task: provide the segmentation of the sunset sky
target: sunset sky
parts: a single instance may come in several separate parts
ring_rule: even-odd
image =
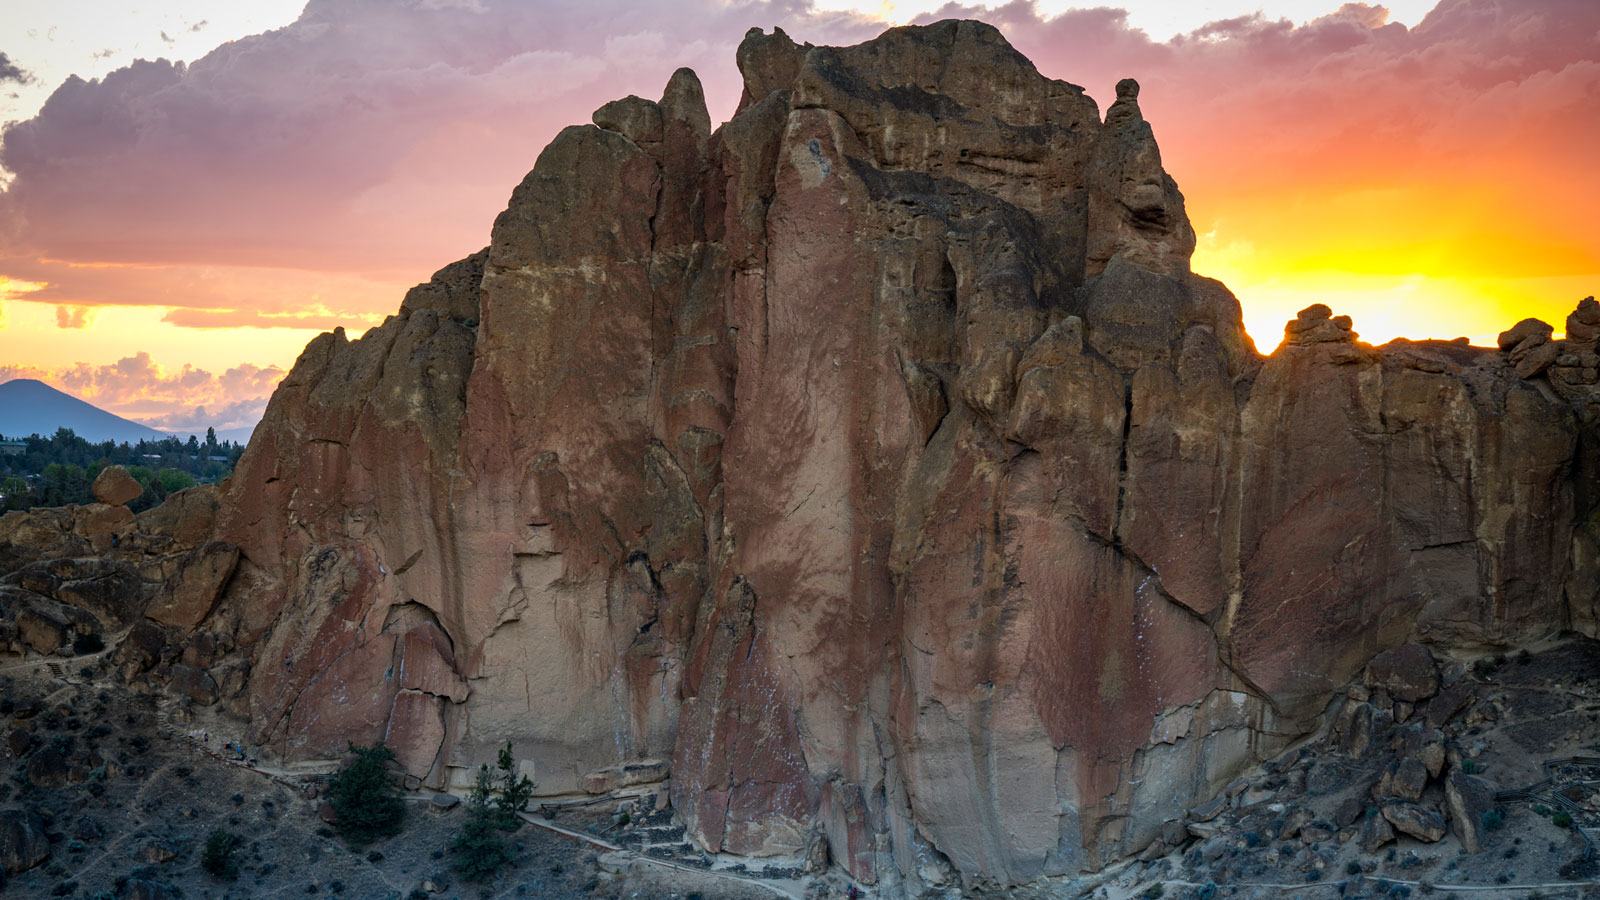
[[[339,324],[355,334],[396,310],[405,288],[485,244],[493,217],[555,131],[620,95],[658,96],[673,68],[688,64],[703,78],[715,122],[731,115],[740,89],[733,51],[748,27],[780,25],[799,41],[852,44],[902,22],[973,16],[993,23],[1046,74],[1083,85],[1105,110],[1119,77],[1139,78],[1143,106],[1201,239],[1193,268],[1224,280],[1240,298],[1252,336],[1268,351],[1296,310],[1319,301],[1351,315],[1364,340],[1468,335],[1481,343],[1527,315],[1555,324],[1600,283],[1600,2],[1581,0],[1408,0],[1385,6],[1295,0],[1146,3],[1088,9],[1057,1],[996,6],[831,0],[662,0],[648,4],[598,0],[144,0],[5,0],[0,39],[0,378],[37,377],[120,414],[180,433],[251,425],[306,340]]]

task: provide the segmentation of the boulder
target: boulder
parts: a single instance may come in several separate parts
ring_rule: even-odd
[[[1446,749],[1442,740],[1433,740],[1423,745],[1420,752],[1419,757],[1426,771],[1428,778],[1437,778],[1443,770],[1447,757]]]
[[[48,654],[69,643],[73,634],[72,623],[63,611],[41,605],[33,605],[16,611],[16,621],[19,637],[28,648],[39,654]]]
[[[1347,797],[1339,803],[1335,810],[1333,818],[1334,823],[1341,828],[1347,827],[1357,822],[1367,810],[1367,803],[1360,797]]]
[[[140,496],[143,492],[143,488],[122,465],[111,465],[101,470],[92,485],[92,493],[97,502],[115,506],[124,506]]]
[[[31,732],[22,728],[10,728],[7,733],[5,747],[7,755],[12,758],[19,758],[24,756],[37,744],[37,740]]]
[[[1363,852],[1371,854],[1395,839],[1395,832],[1388,819],[1383,815],[1375,810],[1369,808],[1363,820],[1359,836],[1360,845]]]
[[[42,564],[35,564],[16,571],[6,577],[4,581],[28,591],[52,598],[61,585],[61,579],[46,566]]]
[[[1352,329],[1352,319],[1348,316],[1333,317],[1331,309],[1324,304],[1318,303],[1301,310],[1295,319],[1288,322],[1285,327],[1285,339],[1287,343],[1301,345],[1327,343],[1345,343],[1354,342],[1358,336]]]
[[[1600,305],[1593,296],[1584,298],[1566,320],[1566,344],[1570,351],[1593,353],[1600,335]]]
[[[1439,812],[1410,801],[1391,800],[1381,804],[1382,817],[1388,821],[1396,831],[1407,834],[1424,842],[1436,842],[1442,839],[1446,831],[1445,820]]]
[[[167,642],[166,632],[159,626],[150,621],[140,621],[134,625],[112,654],[112,661],[125,678],[144,672],[154,666]]]
[[[651,101],[631,95],[622,99],[608,102],[595,111],[592,118],[596,126],[622,135],[637,144],[647,142],[654,143],[662,141],[662,118],[660,106]]]
[[[164,838],[152,838],[145,841],[134,849],[133,854],[134,858],[150,864],[160,864],[169,862],[177,857],[178,849],[172,841]]]
[[[92,503],[73,508],[75,533],[87,541],[95,553],[105,553],[119,546],[122,540],[132,532],[136,522],[135,516],[127,507],[96,503]]]
[[[1337,835],[1337,828],[1328,822],[1317,820],[1302,826],[1299,834],[1303,843],[1319,843],[1333,840]]]
[[[1452,769],[1445,781],[1445,798],[1452,828],[1468,852],[1479,852],[1485,843],[1486,827],[1483,820],[1484,814],[1494,809],[1495,788],[1491,783],[1482,778],[1464,773],[1459,769]]]
[[[1551,338],[1554,329],[1551,325],[1536,318],[1528,318],[1520,321],[1509,329],[1499,334],[1497,341],[1499,348],[1503,351],[1509,351],[1528,341],[1547,341]]]
[[[199,546],[211,537],[218,506],[216,485],[204,485],[182,490],[169,495],[163,503],[136,516],[136,529],[140,533],[153,538],[171,540],[174,549],[187,550]]]
[[[164,583],[159,594],[145,611],[147,617],[163,625],[192,630],[210,613],[238,562],[240,552],[236,546],[222,541],[210,541],[183,557],[174,576]]]
[[[1423,701],[1433,696],[1439,689],[1439,676],[1437,667],[1430,652],[1420,644],[1408,643],[1379,654],[1367,666],[1365,682],[1369,687],[1385,691],[1394,697],[1412,703]]]
[[[109,631],[119,630],[131,621],[141,603],[143,585],[137,574],[129,569],[121,567],[111,567],[107,570],[92,577],[66,581],[59,586],[55,596],[62,602],[89,612],[97,619],[102,629]]]
[[[429,798],[429,811],[441,814],[447,813],[459,806],[460,798],[454,794],[444,793],[438,793]]]
[[[1399,760],[1391,775],[1386,775],[1387,787],[1387,795],[1410,801],[1420,800],[1429,776],[1426,764],[1420,758],[1408,756]]]
[[[1546,338],[1535,337],[1525,340],[1508,353],[1508,358],[1518,375],[1524,378],[1530,378],[1542,373],[1557,361],[1561,351],[1560,345]]]
[[[25,770],[28,782],[37,787],[51,788],[84,783],[89,779],[89,769],[71,762],[66,753],[52,743],[37,751],[30,757]]]
[[[0,810],[0,866],[6,874],[13,875],[29,870],[49,858],[51,850],[42,820],[34,812],[15,809]]]
[[[1427,701],[1425,712],[1428,723],[1435,728],[1441,728],[1475,700],[1475,687],[1471,681],[1461,680],[1447,686]]]

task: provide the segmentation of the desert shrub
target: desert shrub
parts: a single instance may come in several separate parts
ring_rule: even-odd
[[[1497,830],[1503,826],[1504,822],[1504,813],[1499,809],[1487,810],[1480,814],[1480,823],[1485,830]]]
[[[238,841],[235,836],[219,828],[214,830],[209,834],[201,858],[201,866],[206,872],[215,877],[226,880],[233,880],[238,877],[239,868],[235,853]]]
[[[1563,810],[1556,810],[1551,817],[1551,822],[1558,827],[1563,828],[1569,828],[1573,823],[1572,816],[1567,812]]]
[[[1461,767],[1464,774],[1477,774],[1483,772],[1483,766],[1481,762],[1475,759],[1462,759]]]
[[[486,764],[480,767],[466,806],[466,820],[448,847],[453,855],[452,868],[467,881],[483,881],[491,878],[507,865],[514,861],[514,856],[499,826],[500,812],[495,803],[494,792],[494,777]]]
[[[522,823],[518,814],[525,808],[536,786],[526,775],[518,779],[515,774],[512,753],[512,746],[509,741],[499,752],[497,762],[499,793],[494,799],[495,819],[496,826],[503,830],[516,831]]]
[[[79,634],[73,641],[73,650],[76,655],[82,655],[99,652],[105,648],[102,638],[98,633]]]
[[[1147,900],[1155,900],[1163,895],[1165,889],[1164,884],[1159,882],[1149,886],[1141,896]]]
[[[331,780],[329,786],[329,801],[336,815],[336,829],[352,845],[363,845],[379,838],[398,834],[404,826],[405,806],[398,789],[390,780],[387,773],[387,763],[394,758],[394,753],[381,742],[368,748],[350,744],[351,759]]]

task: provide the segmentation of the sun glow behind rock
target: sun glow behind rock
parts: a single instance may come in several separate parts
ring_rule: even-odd
[[[1402,0],[1379,7],[1328,0],[1208,0],[1198,3],[1133,2],[1089,9],[1066,0],[965,5],[923,0],[716,3],[679,0],[640,9],[623,23],[600,7],[491,0],[454,4],[316,4],[302,21],[201,54],[201,35],[244,36],[242,19],[200,25],[197,0],[172,0],[111,59],[98,52],[59,71],[20,52],[64,43],[7,37],[30,19],[0,16],[0,45],[40,79],[18,87],[21,99],[55,89],[68,70],[100,82],[75,81],[38,117],[20,107],[4,153],[17,178],[0,196],[0,361],[49,368],[85,361],[101,366],[145,349],[163,366],[291,365],[308,338],[338,324],[355,334],[393,312],[407,287],[486,243],[492,219],[552,135],[616,96],[656,96],[674,67],[692,66],[704,82],[714,122],[731,114],[740,90],[733,50],[748,27],[780,25],[800,41],[855,44],[889,25],[941,16],[989,20],[1046,75],[1082,85],[1106,110],[1118,78],[1138,77],[1142,105],[1200,238],[1193,270],[1221,280],[1236,293],[1259,349],[1270,352],[1298,308],[1324,301],[1375,344],[1396,336],[1488,339],[1528,315],[1557,327],[1581,297],[1600,292],[1600,236],[1584,217],[1600,205],[1600,114],[1600,5],[1554,0],[1507,2]],[[296,0],[272,0],[273,17],[270,25],[291,20]],[[137,55],[190,60],[188,67],[125,63]],[[18,10],[55,17],[57,5],[27,0]],[[100,48],[98,29],[86,29],[72,46]]]
[[[1563,332],[1565,318],[1579,300],[1600,290],[1600,267],[1590,234],[1550,228],[1544,214],[1512,200],[1482,196],[1504,186],[1438,176],[1403,185],[1344,191],[1333,185],[1312,185],[1280,196],[1228,194],[1229,184],[1200,171],[1186,186],[1200,236],[1192,265],[1195,272],[1224,281],[1241,301],[1246,326],[1261,352],[1270,352],[1281,342],[1285,322],[1310,303],[1326,303],[1338,314],[1350,315],[1361,339],[1375,345],[1398,338],[1447,340],[1465,336],[1475,344],[1492,346],[1498,333],[1525,317],[1541,318]],[[1206,209],[1224,209],[1228,218],[1202,231]]]

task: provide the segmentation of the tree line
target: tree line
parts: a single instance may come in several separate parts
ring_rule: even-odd
[[[246,446],[242,443],[217,440],[214,429],[208,427],[205,440],[191,434],[186,442],[176,437],[130,443],[108,441],[92,443],[64,427],[51,436],[6,437],[0,439],[25,443],[21,453],[0,453],[0,509],[7,511],[93,502],[92,485],[101,470],[110,465],[123,465],[144,488],[144,493],[128,505],[134,513],[159,505],[169,494],[188,487],[220,481],[231,474]]]

